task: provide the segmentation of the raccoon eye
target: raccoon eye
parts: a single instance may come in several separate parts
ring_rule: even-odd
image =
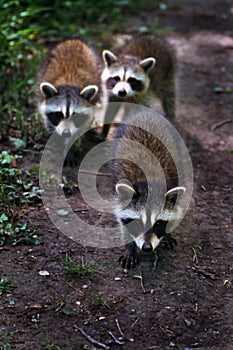
[[[137,91],[142,91],[144,87],[143,83],[142,82],[142,81],[135,79],[137,78],[130,77],[128,80],[128,82],[130,85],[132,89],[132,90]]]
[[[132,77],[131,76],[128,80],[129,83],[133,83],[137,82],[137,79],[136,79]]]
[[[159,220],[154,224],[153,229],[158,237],[159,238],[165,235],[166,231],[166,228],[168,221]]]
[[[121,221],[124,225],[126,225],[133,221],[135,219],[129,218],[122,218]]]
[[[75,114],[72,118],[72,120],[75,126],[77,127],[81,127],[87,120],[87,116],[84,114]]]
[[[113,79],[117,82],[120,81],[120,77],[119,76],[115,76],[111,78]]]
[[[107,87],[110,89],[114,88],[114,87],[119,80],[120,82],[120,78],[119,76],[115,76],[110,78],[109,78],[107,82]]]
[[[47,115],[49,122],[55,126],[57,126],[63,118],[63,113],[61,112],[49,112],[51,113],[47,113]]]

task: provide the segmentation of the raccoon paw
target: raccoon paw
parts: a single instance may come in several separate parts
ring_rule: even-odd
[[[129,245],[128,245],[126,249],[125,254],[119,257],[118,261],[124,269],[128,269],[127,270],[135,268],[138,264],[138,258],[136,252],[136,247],[134,243]]]
[[[65,159],[64,163],[64,167],[75,167],[75,166],[79,165],[79,161],[78,157],[74,154],[70,152],[69,151]]]
[[[172,234],[167,234],[163,239],[161,243],[162,243],[163,247],[166,249],[173,250],[177,244],[177,241],[170,235]]]
[[[137,262],[134,258],[130,256],[122,255],[118,260],[122,267],[123,268],[127,270],[129,270],[135,268],[137,264]]]

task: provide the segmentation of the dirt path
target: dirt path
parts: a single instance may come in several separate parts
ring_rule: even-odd
[[[29,350],[52,349],[72,350],[87,349],[92,350],[102,348],[90,343],[80,332],[74,329],[74,325],[79,325],[92,337],[114,349],[134,350],[155,349],[161,350],[170,349],[224,349],[229,350],[233,349],[233,239],[232,208],[233,164],[232,160],[233,140],[233,124],[232,120],[233,102],[232,93],[225,92],[227,87],[233,88],[233,6],[230,1],[213,0],[211,7],[205,1],[176,1],[166,11],[160,11],[159,26],[170,25],[175,29],[168,38],[176,48],[179,66],[179,88],[178,119],[187,133],[187,142],[193,162],[195,178],[195,186],[193,200],[190,210],[175,234],[179,246],[173,251],[160,250],[160,262],[151,282],[153,293],[144,293],[139,279],[133,278],[134,274],[123,275],[117,263],[117,259],[123,248],[101,250],[81,246],[65,237],[50,223],[43,207],[39,210],[34,208],[27,214],[31,220],[44,234],[44,244],[40,246],[32,246],[4,247],[1,252],[1,275],[9,276],[16,288],[1,298],[0,315],[0,338],[12,345],[11,349]],[[100,272],[94,278],[70,276],[65,273],[64,259],[66,253],[74,259],[80,259],[85,256],[85,260],[96,265]],[[120,329],[123,333],[123,344],[117,344],[108,332],[112,331],[117,338],[121,337]],[[56,310],[59,301],[64,301],[65,305],[60,311]],[[39,270],[49,270],[49,276],[40,276]],[[77,192],[71,200],[78,202],[79,198]],[[83,211],[83,216],[90,217],[92,213]],[[223,88],[221,93],[215,93],[217,87]]]

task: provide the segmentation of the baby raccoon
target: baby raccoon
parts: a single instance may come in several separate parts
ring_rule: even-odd
[[[38,98],[38,110],[47,129],[50,133],[56,132],[64,142],[64,144],[79,131],[93,123],[93,116],[88,107],[101,102],[101,92],[99,91],[100,81],[100,74],[98,57],[93,50],[85,43],[81,40],[76,38],[66,40],[56,45],[53,49],[48,52],[45,62],[39,74],[38,84],[40,92]]]
[[[137,252],[154,254],[156,248],[163,238],[171,249],[176,242],[166,230],[170,222],[181,219],[182,208],[180,206],[180,197],[185,191],[185,187],[178,185],[178,176],[175,163],[167,149],[159,139],[154,136],[155,125],[153,113],[142,111],[133,114],[126,119],[127,124],[121,124],[117,132],[113,159],[112,176],[113,185],[118,196],[118,202],[115,210],[115,214],[120,226],[122,233],[129,243],[127,244],[125,253],[119,260],[123,268],[129,269],[137,264],[139,256]],[[136,124],[139,119],[141,124]],[[135,125],[141,125],[141,127]]]
[[[160,99],[166,117],[173,121],[175,117],[175,78],[176,62],[174,53],[168,42],[164,39],[156,35],[150,34],[137,36],[124,46],[115,54],[108,50],[103,50],[103,58],[105,65],[102,75],[102,83],[110,102],[126,102],[139,104],[152,108],[155,97]],[[104,126],[103,130],[102,137],[106,137],[111,123],[117,112],[116,108],[109,106],[106,114],[105,123],[110,123]]]

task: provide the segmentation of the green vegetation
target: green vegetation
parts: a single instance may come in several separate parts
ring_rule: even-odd
[[[4,294],[2,293],[6,293],[9,292],[12,287],[13,287],[10,283],[8,278],[7,277],[3,277],[2,279],[1,277],[0,284],[0,297]]]
[[[0,344],[0,350],[11,350],[12,348],[9,342],[7,341],[1,341]]]
[[[33,185],[32,174],[28,171],[23,171],[16,167],[17,161],[20,157],[11,155],[6,151],[2,151],[0,154],[0,210],[6,209],[15,205],[21,204],[35,197],[40,198],[39,188],[34,186]]]
[[[14,245],[22,243],[27,244],[40,244],[41,240],[37,235],[37,230],[30,230],[27,222],[18,222],[18,214],[16,208],[17,208],[24,203],[40,196],[38,188],[33,185],[32,176],[28,171],[24,172],[16,167],[16,157],[8,154],[8,152],[4,151],[0,153],[0,213],[1,211],[0,220],[0,246],[1,246],[8,242]]]
[[[63,260],[64,266],[65,264],[66,271],[68,274],[75,275],[79,277],[87,277],[91,279],[92,278],[96,275],[100,273],[101,273],[100,268],[95,264],[96,265],[89,264],[91,263],[86,262],[82,259],[81,261],[72,259],[68,254],[66,254],[64,259]]]
[[[45,343],[42,345],[42,349],[45,350],[62,350],[61,348],[54,343]]]
[[[111,300],[103,299],[100,295],[96,294],[97,295],[92,295],[88,297],[88,301],[89,301],[91,307],[94,308],[98,310],[105,311],[107,309],[111,309],[112,302]]]

